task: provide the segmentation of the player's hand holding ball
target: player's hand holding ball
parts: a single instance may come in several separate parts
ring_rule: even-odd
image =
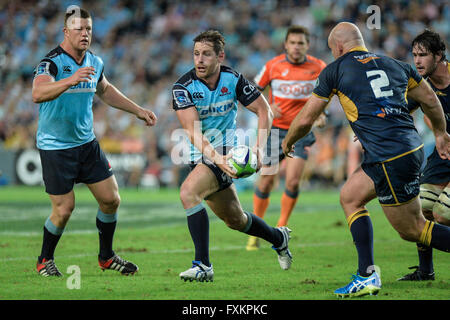
[[[256,172],[258,168],[258,157],[248,146],[244,145],[238,145],[240,146],[233,147],[228,154],[228,165],[235,170],[235,176],[238,178],[246,178],[250,176]]]

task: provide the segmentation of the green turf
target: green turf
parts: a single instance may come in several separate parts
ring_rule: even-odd
[[[286,272],[280,269],[275,253],[266,242],[259,251],[249,252],[245,250],[247,235],[229,229],[210,212],[211,260],[214,265],[214,283],[194,283],[180,281],[178,274],[188,268],[193,257],[193,247],[186,224],[186,218],[178,198],[177,190],[147,190],[121,189],[122,200],[114,245],[116,253],[138,264],[141,271],[134,276],[126,277],[111,271],[102,272],[97,265],[98,238],[95,227],[96,201],[84,186],[76,188],[76,208],[56,251],[56,262],[64,276],[61,280],[39,277],[35,270],[36,259],[40,252],[43,224],[51,209],[49,200],[42,188],[0,187],[0,260],[2,267],[0,274],[0,300],[23,299],[66,299],[187,300],[319,300],[336,299],[332,293],[335,289],[348,283],[356,268],[356,252],[343,214],[339,206],[338,191],[304,191],[288,224],[293,231],[290,247],[294,257],[292,268]],[[377,203],[373,201],[369,206],[375,234],[375,261],[381,271],[383,287],[378,296],[364,297],[359,299],[377,300],[448,299],[450,295],[450,255],[434,250],[434,261],[437,279],[431,282],[396,282],[397,278],[409,271],[407,267],[417,264],[416,244],[403,241],[388,223]],[[266,220],[273,225],[278,220],[280,192],[273,192]],[[66,271],[70,265],[77,265],[81,273],[80,289],[67,289],[72,276]],[[239,192],[244,209],[252,210],[252,192]]]

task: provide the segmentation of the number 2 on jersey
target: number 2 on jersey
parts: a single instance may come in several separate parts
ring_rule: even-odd
[[[371,70],[373,71],[368,71],[366,72],[367,78],[373,77],[374,76],[380,76],[372,80],[370,80],[370,84],[376,98],[388,97],[393,95],[393,91],[391,90],[382,90],[382,88],[387,87],[390,85],[389,80],[386,74],[383,70]]]

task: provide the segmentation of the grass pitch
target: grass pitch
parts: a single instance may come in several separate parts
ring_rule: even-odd
[[[210,255],[215,271],[214,283],[183,282],[177,275],[189,267],[193,258],[193,245],[187,228],[185,215],[179,200],[177,190],[150,190],[120,189],[122,200],[114,244],[115,252],[139,265],[140,271],[134,276],[124,277],[113,271],[102,272],[97,264],[98,238],[95,223],[97,208],[96,202],[85,186],[76,187],[76,207],[56,250],[55,260],[64,278],[52,279],[39,277],[34,267],[41,248],[43,225],[51,210],[50,202],[42,187],[0,187],[0,260],[2,267],[0,274],[0,300],[7,300],[261,300],[335,300],[333,290],[348,283],[357,266],[357,256],[344,216],[340,208],[338,191],[303,191],[288,224],[293,231],[290,246],[294,259],[291,269],[287,271],[280,270],[276,254],[267,242],[262,241],[262,249],[252,252],[245,251],[247,235],[227,228],[210,210]],[[450,296],[450,254],[434,251],[436,281],[418,282],[399,282],[395,280],[409,271],[407,267],[418,264],[415,244],[403,241],[388,223],[377,202],[368,205],[374,228],[374,241],[375,262],[380,269],[383,288],[377,296],[358,298],[372,300],[448,300]],[[281,192],[273,192],[265,220],[275,226],[279,213]],[[239,192],[244,209],[252,210],[252,192]],[[70,268],[75,265],[80,272],[79,289],[70,289],[73,277]]]

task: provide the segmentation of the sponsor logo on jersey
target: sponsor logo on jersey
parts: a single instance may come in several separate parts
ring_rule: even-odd
[[[97,80],[93,80],[95,81],[82,82],[72,87],[65,92],[69,93],[73,93],[88,92],[96,92]]]
[[[314,89],[315,83],[316,85],[316,80],[300,81],[293,81],[273,80],[272,85],[273,93],[275,97],[291,99],[302,99],[310,97]]]
[[[246,85],[243,89],[244,94],[248,96],[255,92],[256,91],[257,91],[256,87],[251,84],[247,84],[249,85]]]
[[[366,54],[356,56],[352,57],[354,58],[359,62],[365,64],[373,60],[381,58],[372,53],[368,53]]]
[[[377,111],[372,112],[372,114],[382,118],[384,118],[388,115],[395,114],[402,114],[406,113],[400,108],[390,107],[381,107],[376,110]]]
[[[222,116],[229,112],[232,108],[233,108],[234,104],[233,100],[226,100],[228,101],[223,101],[218,103],[207,106],[197,106],[198,110],[199,116],[202,119],[211,116]]]
[[[372,113],[372,114],[377,116],[383,118],[386,116],[386,112],[385,112],[384,108],[380,108],[378,109]]]

